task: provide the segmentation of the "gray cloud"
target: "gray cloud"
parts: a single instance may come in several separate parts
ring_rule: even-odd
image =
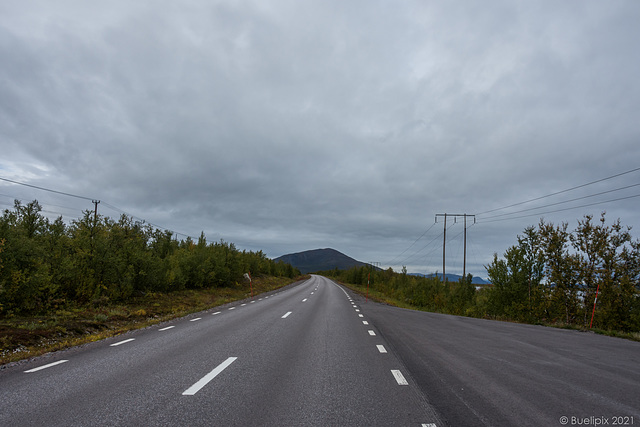
[[[438,224],[402,256],[398,256],[433,223],[435,213],[478,213],[568,188],[637,167],[640,58],[634,45],[640,35],[636,23],[640,6],[630,0],[608,4],[595,1],[541,2],[374,3],[370,2],[194,2],[169,2],[23,2],[0,5],[0,176],[97,198],[151,222],[194,236],[202,230],[212,239],[224,238],[248,249],[261,249],[273,257],[287,252],[330,246],[364,261],[392,261],[395,268],[405,263],[418,272],[438,268]],[[478,223],[469,229],[475,274],[482,274],[493,253],[504,251],[527,225],[538,223],[536,215],[518,220]],[[637,198],[546,215],[550,221],[571,221],[602,210],[630,225],[638,225]],[[635,183],[639,176],[632,174],[542,202],[551,203]],[[29,198],[33,196],[78,210],[91,207],[1,183],[0,194]],[[636,194],[630,191],[602,196],[601,200]],[[118,216],[105,206],[104,214]],[[450,243],[456,253],[459,239]]]

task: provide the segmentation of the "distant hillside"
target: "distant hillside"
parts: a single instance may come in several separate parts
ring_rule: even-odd
[[[486,285],[491,283],[477,276],[473,276],[472,281],[473,284]],[[451,282],[458,282],[462,276],[453,274],[446,273],[446,279]],[[426,275],[418,273],[410,273],[410,275],[418,276],[423,277],[433,277],[437,275],[433,273]],[[442,278],[442,274],[436,274],[441,278]]]
[[[367,264],[356,260],[334,249],[328,248],[323,249],[318,249],[284,255],[274,259],[275,262],[282,261],[290,264],[295,268],[299,269],[303,274],[320,271],[331,270],[337,268],[341,270],[346,270],[356,266],[366,266]]]

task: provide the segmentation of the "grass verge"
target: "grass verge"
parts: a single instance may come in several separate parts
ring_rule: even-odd
[[[0,367],[5,364],[76,346],[114,336],[132,330],[142,328],[235,301],[251,297],[249,288],[246,284],[235,288],[214,288],[198,290],[187,290],[168,293],[148,293],[131,299],[124,303],[116,303],[77,307],[69,305],[62,309],[41,316],[15,316],[0,318]],[[255,277],[252,282],[254,295],[277,289],[309,277],[304,276],[293,279],[270,277]]]
[[[373,301],[398,307],[421,311],[430,311],[419,306],[415,306],[403,301],[391,297],[381,292],[375,290],[369,289],[364,285],[355,285],[332,279],[342,285],[363,296],[366,296]],[[576,325],[571,325],[556,323],[542,323],[541,326],[554,327],[564,329],[568,329],[614,337],[626,339],[640,342],[640,332],[627,332],[594,328],[592,329]],[[490,319],[497,320],[519,323],[509,319]]]

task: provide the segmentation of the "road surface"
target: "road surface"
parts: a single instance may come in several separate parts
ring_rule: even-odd
[[[443,423],[452,426],[551,426],[574,425],[640,425],[640,343],[591,333],[414,311],[364,302],[362,311],[378,329],[392,351],[398,355],[429,403],[437,409]]]
[[[310,280],[261,296],[63,352],[59,352],[0,370],[0,426],[144,425],[199,426],[211,425],[250,426],[507,426],[640,425],[640,343],[581,332],[412,311],[366,301],[325,278],[313,275]]]
[[[437,415],[396,356],[387,350],[387,344],[346,291],[324,277],[313,276],[310,280],[274,293],[127,334],[9,367],[0,371],[0,426],[71,426],[76,425],[259,426],[376,426],[408,426],[441,425]]]

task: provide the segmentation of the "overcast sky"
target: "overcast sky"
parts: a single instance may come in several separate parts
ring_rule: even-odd
[[[49,1],[7,0],[0,2],[0,177],[99,200],[99,213],[118,219],[121,210],[159,226],[196,237],[203,231],[210,242],[223,239],[247,250],[262,250],[270,257],[328,246],[364,262],[380,262],[383,267],[426,273],[442,270],[442,219],[434,226],[436,213],[478,214],[468,233],[467,271],[484,278],[494,251],[501,255],[527,226],[537,224],[541,216],[553,223],[567,221],[573,229],[581,216],[606,211],[610,222],[618,217],[640,239],[640,196],[640,186],[611,191],[640,183],[639,170],[574,190],[502,210],[497,209],[640,168],[640,2],[635,0],[501,1],[209,1]],[[0,181],[0,209],[11,208],[14,199],[40,200],[49,214],[72,220],[94,205],[89,201]],[[447,230],[447,272],[462,274],[462,219]],[[601,195],[549,207],[533,208],[609,191]]]

